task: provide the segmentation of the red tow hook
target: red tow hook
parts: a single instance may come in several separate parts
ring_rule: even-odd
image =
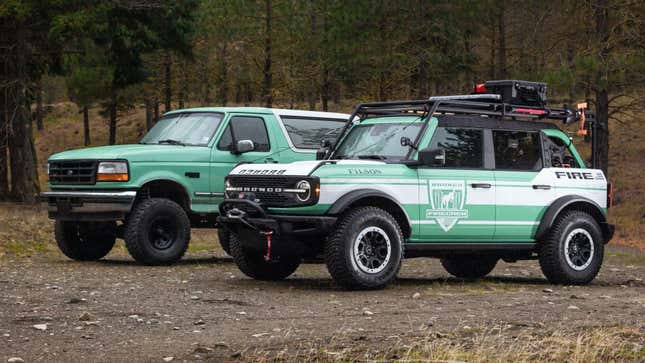
[[[273,231],[269,231],[261,231],[260,233],[266,236],[267,247],[267,251],[265,256],[264,257],[265,261],[268,262],[270,261],[271,257],[271,237],[273,233]]]

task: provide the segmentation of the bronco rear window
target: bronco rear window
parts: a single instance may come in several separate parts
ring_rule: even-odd
[[[281,119],[292,143],[296,148],[316,150],[321,147],[321,141],[325,139],[333,143],[338,137],[343,127],[347,121],[340,119],[326,119],[302,117],[285,116],[281,116]]]

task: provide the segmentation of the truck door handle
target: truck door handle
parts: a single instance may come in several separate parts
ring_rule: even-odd
[[[549,185],[532,185],[532,188],[535,190],[550,190],[551,188],[551,186]]]
[[[491,184],[487,183],[472,183],[471,186],[473,188],[489,189],[491,188]]]
[[[265,161],[267,163],[278,163],[278,161],[272,158],[266,158]]]

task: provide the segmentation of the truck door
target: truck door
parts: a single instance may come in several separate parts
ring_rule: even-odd
[[[270,121],[274,120],[272,115],[247,114],[234,114],[229,117],[223,129],[213,146],[211,154],[211,165],[210,192],[195,197],[207,198],[213,206],[213,211],[217,210],[217,205],[224,199],[224,178],[234,166],[240,163],[269,163],[278,162],[277,156],[279,151],[276,141],[272,136]],[[241,140],[252,140],[255,149],[242,153],[237,152],[236,143]]]
[[[436,130],[430,143],[430,148],[444,149],[445,153],[445,165],[436,167],[424,166],[418,168],[420,195],[419,228],[421,240],[431,242],[487,242],[492,240],[495,228],[495,190],[494,171],[485,167],[488,163],[485,159],[486,136],[490,131],[474,128],[440,126]]]
[[[523,131],[492,130],[495,163],[496,195],[496,212],[497,220],[494,240],[514,242],[528,242],[532,240],[540,220],[546,209],[553,199],[554,193],[551,174],[543,172],[543,159],[539,132]]]

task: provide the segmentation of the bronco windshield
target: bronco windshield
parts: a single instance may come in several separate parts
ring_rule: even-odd
[[[354,127],[345,138],[334,154],[334,159],[355,159],[394,160],[401,160],[406,157],[410,149],[408,146],[401,146],[401,137],[407,137],[414,141],[420,131],[423,123],[417,122],[407,122],[403,123],[384,123],[362,124]]]
[[[150,130],[139,143],[143,144],[162,144],[179,145],[202,146],[207,146],[218,127],[223,117],[223,114],[210,112],[192,112],[188,113],[182,113],[172,114],[162,117]]]

